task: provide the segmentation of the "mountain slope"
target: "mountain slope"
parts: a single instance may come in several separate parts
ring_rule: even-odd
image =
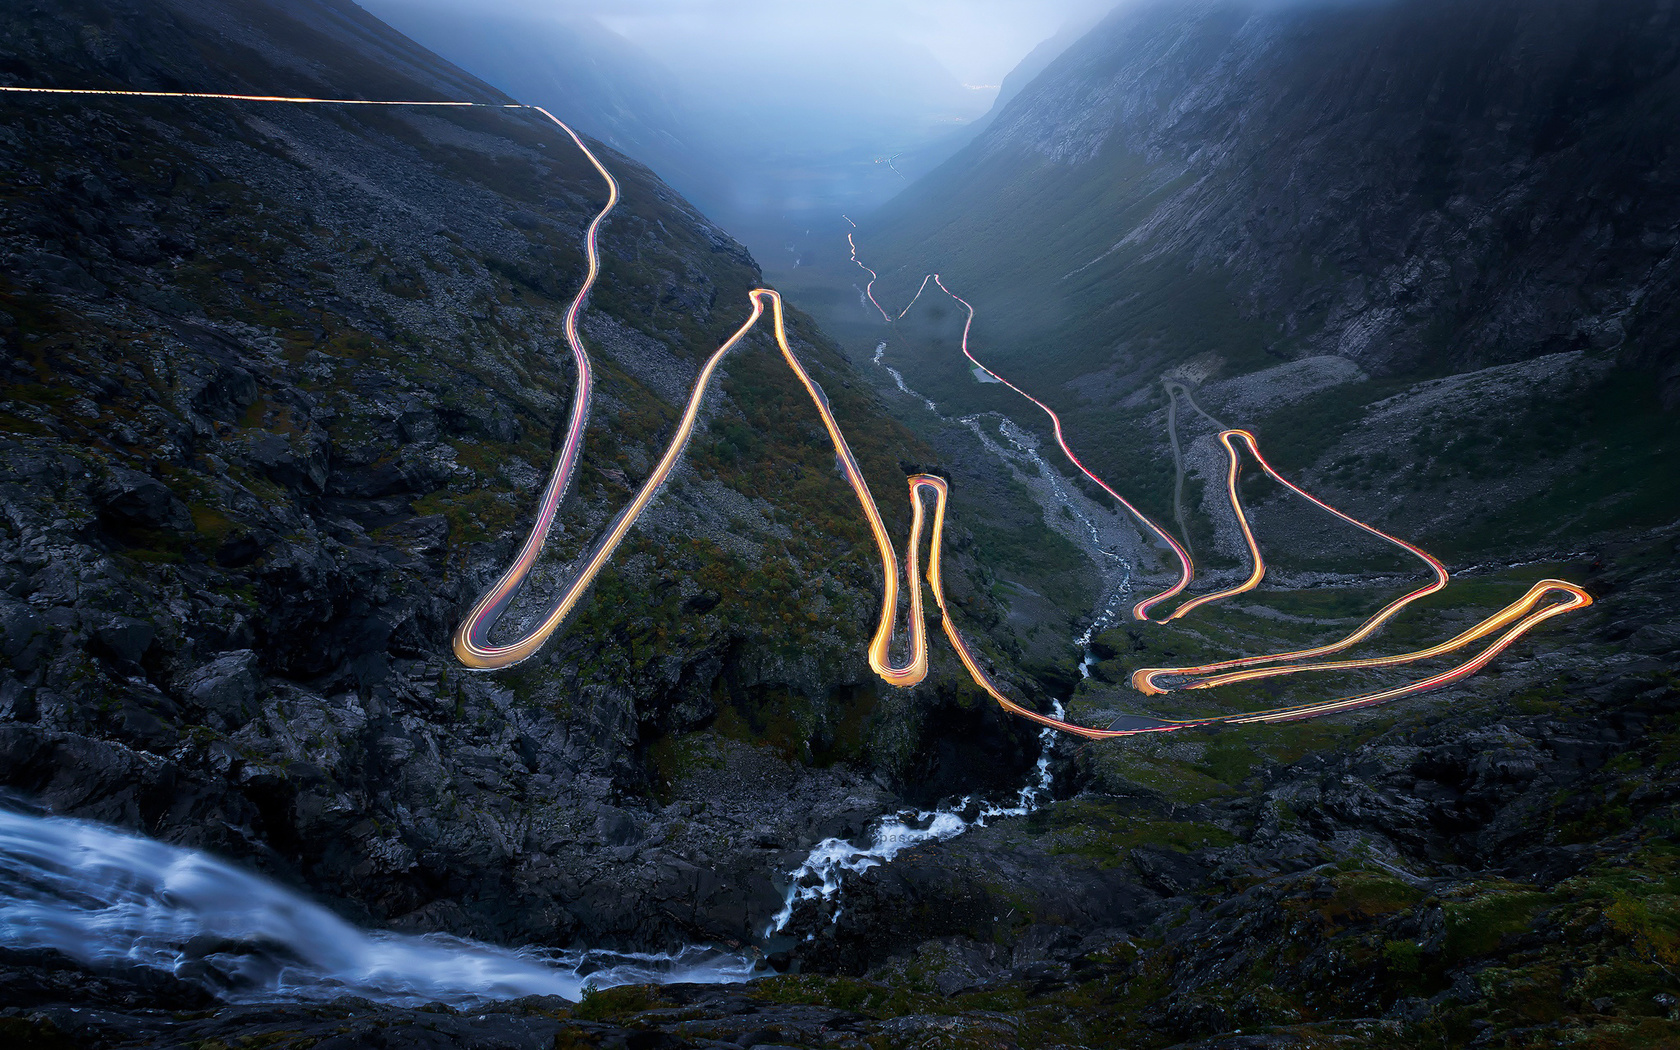
[[[727,199],[727,175],[707,144],[698,140],[692,117],[684,112],[681,88],[669,73],[622,38],[589,19],[525,19],[407,3],[370,3],[367,9],[463,68],[481,71],[483,77],[514,97],[563,113],[573,126],[650,168],[709,214],[718,215],[717,205]]]
[[[1571,353],[1618,366],[1566,395],[1565,418],[1599,414],[1616,455],[1634,456],[1680,396],[1674,315],[1680,298],[1680,171],[1672,129],[1680,112],[1680,23],[1662,3],[1401,0],[1389,4],[1252,6],[1240,2],[1150,3],[1122,8],[1057,60],[964,152],[864,223],[858,239],[865,259],[883,274],[878,299],[905,302],[925,271],[936,269],[980,310],[976,337],[1005,374],[1027,370],[1085,421],[1079,435],[1124,480],[1115,420],[1099,418],[1111,402],[1142,393],[1169,369],[1189,363],[1197,375],[1233,377],[1304,358],[1341,357],[1372,382],[1325,396],[1375,404],[1398,379],[1436,377]],[[1318,456],[1336,441],[1255,402],[1237,417]],[[991,407],[958,370],[925,360],[914,385],[943,401]],[[1520,449],[1532,427],[1553,428],[1532,405],[1510,421],[1482,420],[1492,439]],[[1156,481],[1139,474],[1132,489],[1161,510]],[[1568,456],[1546,438],[1548,463]]]
[[[1496,363],[1578,345],[1661,340],[1672,294],[1673,123],[1680,94],[1680,33],[1661,4],[1516,3],[1485,0],[1469,5],[1430,2],[1252,11],[1241,4],[1151,5],[1121,11],[1064,55],[961,159],[876,219],[893,244],[930,236],[954,252],[987,222],[991,247],[1015,247],[1041,226],[1063,239],[999,263],[1057,301],[1082,304],[1126,291],[1126,273],[1164,259],[1225,283],[1243,314],[1268,323],[1261,349],[1287,353],[1336,352],[1386,369]],[[959,185],[963,198],[931,210],[928,202]],[[953,256],[958,276],[984,276],[975,263]],[[1061,220],[1076,210],[1084,220],[1077,233]]]
[[[453,618],[505,561],[534,500],[568,394],[556,331],[581,267],[577,236],[600,203],[600,180],[549,129],[510,116],[1,98],[0,257],[0,783],[56,808],[214,850],[305,887],[362,921],[547,944],[758,938],[781,899],[776,882],[825,834],[858,837],[899,786],[921,799],[1020,781],[1037,741],[998,721],[937,646],[934,680],[911,694],[880,690],[857,658],[877,583],[807,403],[761,342],[742,349],[681,474],[571,630],[513,676],[461,675],[443,655]],[[269,943],[194,937],[180,973],[83,969],[0,946],[0,1037],[18,1046],[565,1047],[804,1046],[1115,1047],[1663,1046],[1675,1042],[1680,736],[1680,541],[1660,468],[1607,455],[1612,425],[1663,424],[1648,377],[1604,351],[1566,350],[1426,380],[1324,353],[1259,369],[1162,337],[1128,367],[1060,387],[1052,353],[1019,377],[1117,437],[1100,456],[1172,476],[1158,368],[1226,420],[1258,416],[1267,447],[1309,463],[1313,489],[1380,521],[1452,538],[1472,511],[1490,515],[1452,590],[1375,641],[1390,650],[1449,635],[1545,573],[1586,582],[1598,599],[1451,689],[1343,718],[1197,731],[1057,751],[1058,802],[846,876],[842,897],[803,903],[767,961],[804,969],[739,987],[613,988],[573,1004],[537,997],[465,1010],[363,1001],[219,1004],[204,991],[204,961],[286,965]],[[0,12],[0,71],[10,80],[497,97],[335,1],[19,3]],[[737,321],[752,262],[645,171],[603,149],[627,196],[602,238],[606,271],[584,329],[599,358],[597,422],[544,582],[617,510],[661,443],[696,362]],[[1106,631],[1070,706],[1092,722],[1142,703],[1119,685],[1140,662],[1336,634],[1413,576],[1297,516],[1262,482],[1243,489],[1283,584],[1178,625]],[[940,450],[1006,440],[995,420],[940,422],[909,394],[887,403],[806,321],[796,331],[901,536],[900,476]],[[1055,565],[1060,535],[1030,516],[1003,531],[957,524],[945,557],[963,624],[1000,666],[1012,663],[1010,621],[1033,597],[969,560],[981,548]],[[902,328],[869,328],[933,380],[957,311],[933,297]],[[1222,480],[1203,419],[1178,397],[1193,478]],[[1570,473],[1498,429],[1516,421],[1566,451]],[[1511,531],[1516,497],[1548,511],[1537,537]],[[1661,526],[1628,525],[1631,476]],[[998,395],[963,369],[948,401]],[[926,445],[900,430],[885,406],[912,410]],[[1003,484],[969,497],[1012,513]],[[1036,225],[1072,243],[1090,222]],[[966,492],[977,465],[941,464]],[[37,889],[0,877],[13,901]]]
[[[760,333],[739,351],[680,472],[571,626],[536,659],[505,675],[465,675],[448,651],[454,621],[508,560],[528,524],[572,393],[561,320],[583,273],[582,231],[604,201],[602,180],[568,140],[529,114],[496,110],[343,109],[218,101],[74,100],[6,95],[0,141],[11,176],[0,194],[3,475],[0,782],[62,812],[104,819],[252,861],[382,922],[555,944],[609,937],[650,947],[683,938],[752,936],[779,905],[758,840],[790,848],[889,793],[865,776],[937,791],[987,780],[1008,787],[1037,754],[1033,734],[972,703],[947,665],[917,692],[879,687],[862,659],[880,583],[867,535],[801,389]],[[599,359],[594,421],[579,474],[519,619],[532,613],[661,452],[699,362],[743,320],[759,272],[746,252],[638,165],[599,146],[625,194],[602,234],[603,273],[582,326]],[[8,83],[501,101],[499,94],[340,0],[229,5],[205,0],[12,4],[0,18]],[[928,458],[847,376],[843,359],[797,316],[798,346],[824,384],[895,530],[908,528],[900,460]],[[722,767],[749,786],[708,811],[691,779]],[[955,584],[977,616],[997,620],[978,580]],[[935,713],[952,705],[953,745]]]

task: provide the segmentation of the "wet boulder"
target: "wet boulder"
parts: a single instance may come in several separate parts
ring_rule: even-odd
[[[260,666],[256,654],[251,650],[239,650],[223,654],[211,662],[189,673],[181,684],[180,692],[184,699],[227,728],[236,728],[246,723],[257,712],[257,700],[261,690]]]

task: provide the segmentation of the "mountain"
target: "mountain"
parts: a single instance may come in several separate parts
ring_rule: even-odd
[[[677,45],[668,39],[633,43],[593,19],[539,11],[492,13],[434,0],[370,0],[368,8],[453,62],[520,99],[543,105],[653,169],[706,214],[773,264],[814,225],[838,221],[840,213],[875,207],[903,187],[905,171],[913,175],[947,157],[968,138],[964,121],[974,116],[974,96],[926,50],[838,10],[809,13],[802,34],[723,12],[679,15],[692,32]],[[899,156],[912,166],[894,169]]]
[[[1089,27],[1076,20],[1036,45],[1002,80],[992,106],[978,118],[955,127],[899,153],[893,157],[894,168],[903,178],[906,186],[944,163],[986,129],[1015,96],[1068,47],[1078,40]]]
[[[585,133],[645,165],[707,213],[715,215],[719,204],[727,199],[728,169],[696,123],[677,77],[651,57],[591,18],[523,18],[507,13],[464,12],[460,7],[376,1],[361,5],[408,36],[517,99],[543,105]]]
[[[1034,731],[967,697],[951,655],[921,690],[889,689],[863,663],[881,583],[867,532],[804,393],[762,330],[730,359],[685,462],[564,633],[517,671],[471,675],[449,652],[455,622],[510,560],[534,513],[573,394],[563,316],[584,274],[583,235],[607,188],[570,139],[532,112],[5,95],[0,140],[9,174],[0,213],[2,359],[0,785],[64,814],[100,819],[256,864],[370,922],[552,945],[609,940],[638,947],[753,936],[781,903],[754,842],[816,840],[899,788],[919,797],[989,785],[1011,792],[1039,753]],[[760,273],[748,253],[640,165],[596,143],[624,191],[601,236],[603,273],[581,322],[600,372],[582,466],[518,620],[531,616],[664,450],[699,364],[745,319]],[[342,0],[230,3],[211,0],[9,4],[0,21],[7,84],[503,103],[506,97]],[[890,420],[812,324],[794,316],[796,344],[840,416],[897,536],[909,534],[901,462],[932,462],[931,452]],[[999,624],[981,569],[963,554],[952,584],[975,615]],[[719,776],[743,781],[726,802],[690,798]],[[611,849],[630,850],[607,890],[592,877]]]
[[[1122,7],[1038,76],[971,146],[861,224],[861,256],[882,275],[877,298],[902,303],[930,269],[979,307],[976,335],[1003,372],[1030,370],[1071,409],[1085,446],[1159,510],[1160,476],[1127,475],[1129,415],[1109,410],[1177,366],[1226,380],[1321,360],[1358,384],[1324,389],[1276,420],[1277,398],[1231,408],[1289,455],[1289,466],[1327,471],[1350,453],[1320,407],[1348,418],[1405,388],[1401,380],[1445,379],[1502,367],[1542,385],[1568,365],[1567,389],[1458,421],[1481,437],[1474,451],[1450,448],[1448,427],[1398,476],[1439,496],[1418,502],[1465,505],[1450,477],[1468,455],[1480,470],[1526,472],[1533,456],[1555,467],[1583,442],[1608,441],[1621,474],[1604,485],[1634,491],[1656,516],[1678,496],[1655,466],[1680,394],[1680,349],[1675,343],[1680,205],[1673,127],[1680,100],[1680,25],[1660,3],[1406,1],[1375,4],[1147,3]],[[991,407],[962,370],[911,367],[912,383],[943,402]],[[1425,537],[1458,543],[1464,520],[1416,520]],[[1525,505],[1502,520],[1517,530],[1551,535]],[[1610,494],[1583,490],[1574,497],[1601,505]]]
[[[1675,415],[1676,79],[1680,26],[1667,3],[1392,0],[1384,3],[1145,3],[1123,6],[1043,69],[966,149],[833,240],[841,265],[811,270],[796,294],[847,347],[899,370],[876,381],[889,407],[940,447],[957,447],[966,428],[1037,449],[1046,465],[1022,476],[1068,492],[1071,515],[1104,528],[1124,520],[1060,453],[1044,412],[973,367],[961,347],[1058,413],[1073,452],[1193,552],[1192,596],[1243,584],[1254,566],[1242,528],[1250,525],[1269,571],[1255,589],[1167,624],[1128,622],[1101,632],[1067,709],[1086,725],[1139,714],[1256,711],[1392,685],[1382,670],[1229,683],[1182,700],[1127,689],[1139,670],[1310,649],[1333,642],[1427,576],[1245,461],[1231,468],[1218,433],[1245,427],[1280,474],[1326,504],[1439,555],[1455,579],[1350,651],[1373,656],[1432,651],[1549,577],[1583,584],[1595,602],[1506,649],[1480,673],[1426,696],[1282,731],[1174,734],[1091,747],[1084,793],[1027,821],[870,873],[833,935],[835,957],[883,982],[904,981],[930,994],[1023,987],[1023,966],[1044,964],[1044,1007],[1102,989],[1111,1028],[1033,1032],[1041,1042],[1124,1046],[1563,1045],[1575,1038],[1638,1046],[1671,1033],[1665,935],[1618,914],[1611,872],[1637,869],[1673,891],[1663,854],[1680,789],[1651,745],[1667,737],[1680,635]],[[1051,852],[1121,856],[1152,885],[1200,886],[1188,911],[1155,918],[1126,888],[1062,898],[1048,930],[1006,928]],[[1166,549],[1126,552],[1135,599],[1172,583],[1177,565]],[[912,923],[940,935],[907,954],[878,932]],[[1094,929],[1110,924],[1136,933],[1108,962]],[[1602,731],[1616,736],[1599,755],[1570,757],[1571,743]],[[1101,571],[1103,551],[1086,548],[1086,573]],[[942,294],[930,271],[975,311]]]
[[[896,540],[908,534],[903,475],[936,471],[952,488],[943,571],[959,627],[1012,696],[1090,724],[1256,711],[1440,676],[1432,692],[1303,721],[1209,726],[1102,741],[1051,739],[1000,713],[938,641],[924,685],[884,687],[861,658],[883,580],[810,400],[761,332],[736,351],[677,472],[564,631],[513,671],[469,674],[449,654],[450,632],[529,526],[573,391],[562,330],[605,185],[568,137],[526,111],[0,95],[0,981],[0,1039],[23,1047],[1117,1047],[1665,1046],[1677,1041],[1680,567],[1665,317],[1669,4],[1382,4],[1133,6],[1091,32],[1030,82],[983,136],[856,235],[895,310],[928,265],[977,308],[973,352],[1063,413],[1073,446],[1195,550],[1198,594],[1249,573],[1213,420],[1249,425],[1281,471],[1326,501],[1441,554],[1456,577],[1348,653],[1402,655],[1463,634],[1543,578],[1569,579],[1592,604],[1538,625],[1469,675],[1451,657],[1149,696],[1126,686],[1134,670],[1324,645],[1429,574],[1249,468],[1233,481],[1272,572],[1257,589],[1168,624],[1097,618],[1172,576],[1171,553],[1056,461],[1039,413],[957,355],[966,312],[935,287],[897,323],[832,274],[836,342],[795,310],[793,344],[845,428]],[[739,324],[760,273],[751,256],[644,166],[596,142],[624,197],[601,230],[602,274],[581,321],[598,383],[582,464],[517,621],[524,622],[629,499],[667,442],[699,363]],[[342,0],[18,0],[0,11],[0,83],[414,99],[507,97]],[[520,945],[519,970],[572,964],[554,948],[615,948],[636,967],[698,941],[737,956],[732,985],[622,985],[563,1000],[501,976],[493,955],[440,934]],[[402,983],[398,955],[485,993],[443,1004]],[[376,932],[345,931],[308,899]]]
[[[1018,302],[1050,296],[1038,315],[998,308],[1000,320],[1026,322],[1089,299],[1113,301],[1169,262],[1230,287],[1233,313],[1267,326],[1254,350],[1285,356],[1332,352],[1391,371],[1509,361],[1584,345],[1649,344],[1653,356],[1668,357],[1672,199],[1676,31],[1661,4],[1557,3],[1306,5],[1253,9],[1241,4],[1147,4],[1120,9],[1002,112],[982,141],[877,218],[888,238],[938,238],[926,251],[978,280],[1005,271],[1026,277]],[[1006,246],[1031,245],[1031,255],[999,254],[991,272],[959,256],[981,226]],[[1089,320],[1093,331],[1126,319],[1125,308],[1111,305]]]
[[[1059,56],[1088,33],[1092,26],[1086,19],[1075,19],[1062,27],[1053,35],[1038,43],[1002,80],[993,104],[983,116],[963,129],[961,144],[965,144],[990,126],[1001,112]]]

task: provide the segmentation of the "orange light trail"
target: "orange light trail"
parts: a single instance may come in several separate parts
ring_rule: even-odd
[[[1342,643],[1301,654],[1314,655],[1343,648],[1363,639],[1412,601],[1437,592],[1447,586],[1449,576],[1443,564],[1420,548],[1345,514],[1295,485],[1276,472],[1259,451],[1256,438],[1249,430],[1227,429],[1217,436],[1228,452],[1227,493],[1244,537],[1252,567],[1249,577],[1238,585],[1191,599],[1180,605],[1166,620],[1181,618],[1197,607],[1253,590],[1265,576],[1266,566],[1237,490],[1240,467],[1240,456],[1235,443],[1240,441],[1268,475],[1293,492],[1339,518],[1385,541],[1399,546],[1424,561],[1431,568],[1434,578],[1430,584],[1406,595],[1387,606]]]
[[[479,599],[454,635],[453,648],[463,665],[484,669],[511,666],[533,655],[565,620],[653,493],[647,489],[616,520],[595,547],[584,573],[561,591],[535,628],[507,644],[492,644],[488,637],[538,561],[551,526],[579,462],[592,394],[593,371],[577,327],[581,312],[600,271],[598,232],[621,196],[615,179],[574,130],[542,107],[517,103],[485,103],[472,101],[331,99],[318,97],[0,86],[0,91],[31,95],[221,100],[343,106],[485,108],[505,110],[528,110],[540,114],[567,135],[606,182],[609,197],[584,234],[588,271],[564,318],[564,332],[578,375],[565,440],[552,468],[534,523],[513,563]],[[666,456],[672,462],[680,446]]]
[[[524,109],[539,113],[568,136],[607,183],[607,201],[585,232],[587,274],[566,313],[564,330],[578,373],[565,444],[558,453],[534,523],[514,561],[475,604],[454,635],[455,655],[468,668],[488,670],[511,666],[533,655],[562,625],[676,466],[695,426],[704,397],[724,357],[759,323],[769,302],[775,342],[821,416],[843,472],[869,524],[883,564],[883,609],[867,651],[871,669],[890,685],[909,688],[926,678],[928,660],[918,572],[923,531],[928,531],[927,583],[941,612],[943,630],[973,680],[1005,710],[1045,726],[1096,740],[1204,726],[1288,721],[1373,705],[1456,681],[1475,673],[1540,622],[1592,603],[1586,591],[1562,580],[1540,580],[1523,598],[1445,643],[1412,653],[1359,660],[1300,662],[1346,649],[1370,635],[1412,601],[1440,590],[1446,583],[1445,566],[1422,550],[1346,515],[1282,478],[1264,459],[1251,432],[1232,429],[1219,434],[1232,460],[1226,484],[1254,564],[1249,580],[1236,587],[1185,602],[1167,620],[1177,619],[1201,604],[1253,589],[1264,575],[1264,563],[1236,489],[1240,441],[1271,477],[1328,512],[1420,557],[1433,569],[1435,581],[1387,605],[1344,639],[1311,649],[1188,667],[1140,669],[1132,681],[1144,693],[1203,688],[1285,674],[1393,666],[1444,655],[1498,633],[1480,653],[1457,666],[1412,683],[1359,696],[1287,706],[1259,712],[1186,720],[1134,717],[1130,729],[1095,729],[1040,714],[1013,701],[995,685],[951,619],[942,585],[941,548],[948,489],[945,480],[923,473],[908,478],[912,517],[905,577],[909,589],[908,658],[897,665],[891,659],[900,581],[898,558],[870,490],[820,387],[791,350],[779,293],[763,287],[750,291],[751,315],[711,356],[698,375],[680,423],[657,466],[585,557],[538,624],[513,642],[497,645],[487,638],[533,570],[579,460],[594,380],[590,360],[578,332],[578,319],[600,271],[598,232],[620,197],[617,181],[574,131],[543,108],[524,104],[439,100],[373,100],[237,94],[0,86],[0,92],[38,95],[223,100],[323,105]],[[900,316],[904,316],[931,280],[967,310],[961,350],[975,366],[1038,406],[1051,418],[1058,445],[1073,464],[1165,542],[1181,561],[1181,578],[1172,588],[1136,604],[1134,616],[1146,620],[1149,608],[1186,590],[1194,572],[1184,547],[1081,463],[1066,442],[1060,419],[1053,410],[977,360],[968,347],[975,309],[930,273]],[[853,261],[872,276],[866,295],[889,324],[894,320],[871,294],[877,274],[857,259],[855,239],[848,233]],[[932,526],[926,526],[927,496],[934,498]],[[1542,606],[1540,600],[1556,592],[1565,599]],[[1162,677],[1186,681],[1161,687]]]
[[[974,680],[1004,708],[1038,723],[1094,740],[1212,725],[1284,722],[1366,707],[1450,684],[1476,673],[1530,630],[1549,619],[1592,604],[1592,596],[1572,582],[1550,579],[1539,581],[1523,597],[1450,640],[1420,651],[1383,657],[1305,663],[1349,648],[1368,638],[1411,603],[1445,589],[1450,579],[1444,564],[1420,548],[1346,514],[1282,477],[1262,455],[1253,432],[1229,428],[1218,435],[1228,454],[1227,494],[1241,528],[1253,567],[1247,579],[1235,586],[1185,601],[1157,624],[1179,619],[1200,606],[1255,589],[1264,577],[1267,567],[1237,489],[1241,461],[1237,445],[1242,444],[1271,478],[1325,511],[1420,558],[1431,569],[1432,581],[1386,604],[1351,633],[1337,641],[1302,650],[1242,658],[1189,667],[1140,669],[1131,676],[1131,685],[1146,695],[1159,695],[1170,690],[1199,689],[1312,671],[1343,671],[1398,666],[1447,655],[1504,630],[1484,650],[1459,665],[1407,684],[1356,696],[1284,706],[1263,711],[1186,720],[1131,718],[1151,725],[1103,730],[1073,724],[1025,709],[1002,694],[980,668],[946,616],[945,631]],[[1193,577],[1193,561],[1181,544],[1085,466],[1067,444],[1059,415],[1042,402],[980,362],[969,348],[974,306],[948,289],[937,272],[925,277],[910,305],[919,298],[929,279],[968,311],[960,347],[970,363],[1041,409],[1051,420],[1056,441],[1068,460],[1172,548],[1182,567],[1179,581],[1171,588],[1137,603],[1132,614],[1145,621],[1151,607],[1184,591]],[[930,579],[943,613],[939,582]],[[1556,594],[1562,599],[1542,605],[1544,597]]]
[[[861,269],[870,275],[870,279],[865,289],[865,294],[869,301],[878,310],[885,321],[891,323],[893,319],[873,296],[872,291],[873,285],[878,278],[877,273],[867,266],[858,259],[855,242],[851,233],[847,233],[847,239],[851,249],[851,260]]]
[[[1088,478],[1099,486],[1172,549],[1181,566],[1180,578],[1172,587],[1137,603],[1133,611],[1135,617],[1143,621],[1151,607],[1184,591],[1193,578],[1193,564],[1189,555],[1178,541],[1119,494],[1101,478],[1088,469],[1067,444],[1059,416],[1048,406],[980,362],[970,350],[969,339],[975,315],[973,306],[944,286],[939,273],[929,275],[941,290],[964,307],[967,313],[961,341],[962,354],[974,365],[999,382],[1040,408],[1051,420],[1056,441],[1067,459]]]
[[[222,100],[344,106],[384,106],[407,107],[424,106],[462,108],[528,109],[538,108],[519,103],[495,103],[449,100],[385,100],[341,99],[293,96],[247,95],[243,94],[101,89],[0,86],[0,92],[41,95],[76,96],[98,96],[140,98]]]
[[[621,197],[617,181],[573,129],[539,106],[461,101],[389,101],[211,93],[0,87],[7,92],[38,95],[227,100],[332,105],[435,106],[533,110],[564,132],[605,181],[608,198],[585,232],[587,273],[565,316],[564,331],[578,374],[565,442],[557,455],[534,523],[513,563],[480,598],[455,632],[452,646],[459,661],[469,668],[487,670],[509,667],[529,658],[561,627],[679,461],[695,425],[706,391],[724,357],[755,327],[769,301],[772,311],[775,341],[815,404],[878,546],[884,569],[882,614],[868,649],[869,666],[884,680],[897,687],[913,686],[925,678],[928,664],[920,587],[915,585],[924,508],[916,493],[936,480],[920,475],[910,479],[914,508],[908,560],[909,598],[909,658],[897,665],[890,658],[898,602],[899,568],[893,545],[866,482],[821,389],[796,357],[786,335],[781,297],[773,289],[759,288],[748,293],[753,311],[740,328],[714,352],[698,376],[681,421],[662,458],[629,505],[620,511],[535,627],[507,644],[492,644],[488,637],[535,567],[565,493],[579,463],[593,385],[593,368],[578,331],[578,319],[600,271],[598,231]],[[943,513],[943,482],[932,545],[936,561]]]

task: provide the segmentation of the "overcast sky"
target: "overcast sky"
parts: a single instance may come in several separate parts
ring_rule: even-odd
[[[744,46],[805,48],[825,39],[863,46],[872,37],[923,46],[960,81],[982,90],[995,84],[1039,42],[1050,36],[1071,19],[1089,18],[1113,6],[1118,0],[384,0],[432,7],[457,6],[476,11],[517,12],[535,16],[592,17],[648,50],[660,61],[677,68],[699,65],[707,52],[723,48],[737,57]]]

